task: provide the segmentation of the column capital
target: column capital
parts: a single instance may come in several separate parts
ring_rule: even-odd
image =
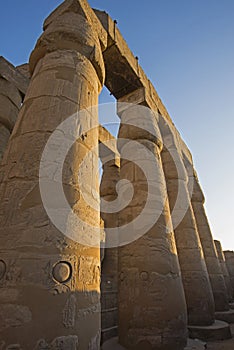
[[[101,85],[104,85],[105,75],[105,68],[102,54],[102,50],[105,49],[106,41],[105,33],[102,27],[91,8],[89,8],[86,1],[82,0],[68,0],[63,3],[45,20],[43,29],[45,30],[38,40],[34,49],[30,57],[29,66],[32,75],[38,62],[42,58],[48,53],[60,50],[76,51],[88,58],[94,67],[99,78]]]

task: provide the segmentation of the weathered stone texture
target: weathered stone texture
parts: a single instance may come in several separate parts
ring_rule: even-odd
[[[65,10],[56,12],[39,40],[29,62],[33,76],[4,158],[1,174],[1,221],[0,236],[1,258],[4,265],[0,282],[1,292],[8,290],[17,292],[6,295],[1,310],[0,338],[8,345],[18,343],[23,350],[44,349],[44,344],[53,344],[48,348],[76,349],[79,341],[79,349],[98,349],[100,341],[100,251],[99,246],[93,247],[83,245],[68,238],[56,229],[47,216],[40,196],[38,174],[41,155],[49,136],[62,121],[78,111],[98,104],[98,97],[105,75],[99,38],[84,12],[82,8],[83,1],[67,1]],[[92,152],[91,147],[98,147],[98,127],[84,134],[74,145],[68,154],[64,165],[63,176],[63,184],[67,198],[74,212],[91,225],[99,227],[100,217],[99,210],[92,209],[81,196],[77,177],[77,173],[84,156],[87,170],[86,185],[88,199],[94,201],[93,193],[98,191],[98,161],[97,152]],[[92,111],[86,119],[86,124],[77,117],[75,125],[71,125],[72,130],[83,130],[87,127],[98,126],[97,108]],[[51,179],[51,174],[56,174],[58,166],[52,156],[48,169],[48,187],[54,186],[57,177]],[[13,305],[10,320],[4,316],[4,308],[8,308]],[[50,205],[57,206],[57,198],[55,193]],[[82,227],[77,227],[78,233],[82,232]],[[41,345],[37,345],[40,339],[44,339]],[[84,230],[83,236],[90,234]]]
[[[211,325],[214,320],[214,303],[208,275],[201,244],[198,234],[196,223],[190,199],[188,188],[188,178],[186,170],[184,166],[178,142],[169,125],[160,116],[159,124],[163,139],[162,161],[165,175],[170,207],[175,235],[176,243],[187,305],[188,315],[188,321],[189,325]]]
[[[19,90],[22,95],[25,95],[27,91],[29,82],[28,78],[21,74],[12,64],[7,61],[4,57],[0,56],[0,75],[6,80],[10,82]]]
[[[149,109],[145,110],[146,118],[139,111],[137,106],[128,107],[123,111],[119,111],[121,122],[119,133],[118,146],[121,157],[120,180],[128,180],[132,184],[134,193],[132,200],[119,214],[119,227],[130,224],[129,230],[124,231],[127,242],[129,234],[135,233],[135,240],[119,248],[119,338],[120,344],[128,349],[183,349],[186,343],[186,307],[173,231],[171,223],[164,176],[160,157],[161,147],[161,137],[157,126],[156,119]],[[145,207],[148,200],[151,204],[145,216],[141,216],[141,223],[133,223]],[[139,232],[147,227],[148,220],[154,224],[145,232]],[[126,124],[132,121],[134,126],[135,120],[139,121],[139,128]],[[148,130],[152,130],[152,135],[143,127],[140,131],[140,125],[145,126],[144,122],[148,124]],[[128,160],[128,156],[134,154],[133,161]],[[148,170],[150,174],[147,178],[144,172]],[[153,163],[150,154],[154,157]],[[123,183],[122,187],[129,186]],[[137,239],[141,233],[142,237]],[[153,219],[157,215],[157,220]]]
[[[31,76],[29,68],[29,64],[27,63],[20,65],[15,68],[24,76],[30,80],[31,78]]]
[[[232,251],[224,251],[224,253],[226,264],[229,274],[231,283],[232,293],[232,297],[234,300],[234,252]]]
[[[201,242],[204,254],[206,264],[214,297],[215,305],[215,311],[225,311],[229,310],[228,295],[223,274],[222,271],[217,254],[213,238],[208,221],[205,211],[204,204],[204,196],[202,192],[201,188],[194,170],[189,162],[185,160],[185,164],[187,169],[188,174],[190,183],[189,187],[192,188],[192,196],[191,200],[194,213],[196,220],[197,227]]]
[[[0,159],[2,159],[4,153],[10,136],[10,132],[8,128],[3,125],[0,125]]]
[[[118,335],[118,246],[110,248],[111,242],[108,242],[108,229],[118,227],[118,213],[113,210],[112,213],[107,213],[105,208],[106,204],[102,206],[102,200],[111,203],[117,200],[118,196],[116,189],[116,186],[119,180],[119,158],[116,146],[116,140],[111,140],[107,131],[103,128],[99,128],[99,142],[102,141],[99,150],[99,155],[103,165],[102,166],[103,172],[100,186],[101,206],[101,217],[104,222],[104,226],[106,233],[106,248],[104,248],[104,257],[102,262],[101,277],[101,302],[102,310],[101,317],[102,339],[102,343]]]
[[[24,77],[21,74],[17,72],[15,67],[2,57],[0,57],[0,162],[3,156],[11,133],[15,124],[23,98],[23,94],[22,90],[25,91],[29,82],[26,78],[24,81]]]
[[[218,256],[218,257],[222,271],[224,278],[226,286],[226,288],[228,293],[228,297],[229,301],[232,301],[232,291],[231,282],[228,270],[226,265],[225,258],[222,247],[221,242],[217,240],[214,240],[215,245]]]
[[[234,295],[234,252],[225,252],[225,260],[219,242],[214,243],[204,208],[204,198],[193,167],[192,156],[180,136],[157,93],[127,45],[113,20],[104,12],[91,9],[86,0],[65,0],[44,22],[44,31],[31,55],[29,64],[15,67],[0,56],[0,160],[4,152],[0,173],[0,349],[37,350],[98,350],[101,342],[119,335],[119,347],[129,349],[183,350],[187,342],[187,313],[191,337],[218,339],[230,337],[230,328],[225,322],[214,322],[215,309],[223,311],[215,314],[231,322],[234,316],[227,303]],[[118,101],[117,110],[121,123],[119,131],[118,146],[121,156],[121,167],[115,139],[98,123],[98,96],[104,83]],[[73,232],[69,238],[61,232],[48,214],[48,209],[60,214],[65,210],[56,189],[61,176],[65,197],[73,212],[83,221],[80,225],[74,224],[70,211],[64,224],[66,233]],[[80,138],[75,141],[66,155],[62,171],[59,167],[63,150],[73,137],[79,134]],[[41,159],[47,141],[58,126],[48,159]],[[71,122],[69,132],[63,130],[60,124],[73,115],[77,117]],[[98,154],[103,164],[103,172],[99,194],[98,172]],[[39,166],[43,171],[43,183],[47,185],[48,195],[43,192],[39,182]],[[105,209],[113,204],[120,210],[109,213]],[[109,234],[113,227],[116,233],[114,237]],[[86,110],[85,119],[79,112]],[[100,226],[106,233],[100,236]],[[100,251],[100,239],[104,245]],[[109,146],[102,146],[107,140]],[[49,201],[45,204],[43,198]]]

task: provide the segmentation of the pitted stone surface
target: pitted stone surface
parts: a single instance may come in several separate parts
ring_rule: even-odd
[[[204,257],[191,202],[191,200],[187,184],[188,180],[188,176],[180,152],[180,148],[177,140],[171,129],[162,117],[159,117],[159,123],[163,139],[164,146],[162,152],[162,160],[166,181],[170,208],[175,235],[176,244],[177,248],[186,300],[188,312],[188,323],[192,325],[211,325],[214,320],[214,302],[206,266],[204,262]],[[177,204],[179,197],[180,198],[179,207]]]
[[[219,320],[226,322],[230,324],[234,323],[234,311],[233,309],[229,309],[231,310],[220,312],[215,312],[215,317],[218,321]]]
[[[223,251],[222,246],[220,241],[214,240],[218,257],[222,271],[224,278],[228,295],[228,298],[231,303],[232,299],[232,289],[230,276],[228,271],[226,263],[225,258]],[[230,305],[229,303],[229,307],[230,309]]]
[[[29,83],[29,79],[28,79],[17,70],[11,63],[7,61],[4,57],[0,56],[0,76],[1,76],[5,79],[10,82],[20,91],[22,95],[25,95],[27,91]]]
[[[15,67],[2,57],[0,57],[0,161],[2,159],[6,149],[10,135],[13,129],[16,122],[23,98],[25,92],[29,83],[29,80],[24,78],[17,70]]]
[[[219,341],[228,339],[232,338],[231,331],[229,324],[223,321],[218,320],[214,320],[216,321],[212,324],[213,325],[200,327],[198,326],[188,326],[189,334],[190,337],[194,339],[200,339],[204,341]]]
[[[6,265],[4,261],[2,260],[0,260],[0,278],[1,280],[4,276],[6,271]]]
[[[231,285],[232,291],[232,297],[234,300],[234,252],[232,251],[224,251],[225,260],[228,271],[230,278]]]
[[[92,247],[83,245],[67,237],[57,230],[48,217],[42,202],[38,176],[42,152],[50,135],[60,123],[81,109],[98,105],[98,99],[105,73],[99,38],[90,21],[82,12],[82,7],[85,1],[72,1],[73,6],[66,13],[62,13],[49,23],[37,44],[30,60],[33,76],[22,107],[1,167],[1,223],[0,232],[1,258],[6,264],[6,271],[1,280],[1,293],[13,288],[17,293],[10,293],[0,309],[1,324],[0,339],[9,344],[19,343],[22,349],[33,349],[39,338],[44,340],[50,344],[50,349],[77,349],[76,340],[69,334],[76,334],[79,338],[80,349],[99,348],[95,336],[100,333],[100,246]],[[96,125],[95,129],[86,133],[76,142],[66,157],[63,172],[63,185],[67,200],[74,212],[78,213],[82,219],[92,226],[99,227],[100,219],[100,210],[94,209],[81,197],[77,174],[84,157],[87,175],[85,179],[85,189],[88,200],[95,198],[98,206],[98,198],[94,197],[98,190],[98,154],[90,151],[92,147],[98,147],[98,110],[94,108],[84,122],[77,118],[75,128],[80,129]],[[57,181],[57,159],[50,158],[47,173],[48,181],[53,176],[50,186]],[[55,192],[50,199],[50,204],[54,209],[58,204]],[[83,230],[83,236],[89,235],[89,229]],[[92,13],[91,7],[84,11]],[[57,34],[62,29],[61,37]],[[69,23],[69,11],[71,20]]]
[[[231,339],[223,341],[218,341],[208,342],[207,345],[207,350],[233,350],[234,348],[234,325],[231,325],[232,337]]]
[[[118,334],[118,247],[113,248],[108,248],[104,249],[104,257],[102,262],[101,281],[101,302],[102,310],[101,317],[102,333],[101,335],[102,343]],[[116,144],[114,148],[112,143],[108,142],[106,147],[104,142],[110,140],[110,136],[102,127],[101,130],[99,128],[99,142],[102,142],[99,149],[99,152],[102,163],[103,172],[100,187],[100,197],[111,204],[111,202],[116,200],[118,196],[116,190],[116,186],[119,179],[119,166],[117,160],[117,151]],[[105,240],[108,247],[108,228],[114,227],[118,227],[118,214],[114,212],[112,213],[106,213],[101,203],[101,217],[104,223],[104,230],[106,230]],[[111,144],[111,149],[107,147]]]
[[[202,247],[204,255],[204,258],[208,272],[211,286],[214,298],[215,306],[215,311],[225,311],[229,310],[229,303],[228,305],[229,298],[223,273],[217,253],[213,238],[208,221],[205,211],[204,204],[204,197],[196,174],[192,164],[187,160],[185,158],[185,164],[187,171],[189,179],[189,185],[192,189],[191,198],[192,208],[195,216],[196,224]]]
[[[134,194],[131,202],[119,213],[119,226],[124,225],[134,220],[146,204],[147,197],[153,194],[147,189],[151,178],[146,178],[140,167],[127,159],[130,146],[122,141],[125,138],[133,140],[137,140],[139,149],[132,149],[132,154],[143,151],[146,167],[150,165],[150,151],[154,156],[157,174],[153,189],[157,192],[158,199],[166,197],[161,214],[153,227],[141,237],[129,244],[121,246],[119,252],[119,343],[128,349],[166,349],[171,350],[182,349],[186,343],[186,313],[184,296],[180,274],[173,230],[171,222],[165,182],[160,155],[161,149],[161,135],[155,120],[149,116],[148,122],[142,117],[139,121],[139,127],[142,120],[144,130],[152,130],[152,137],[146,131],[143,138],[138,128],[129,126],[125,121],[140,118],[139,109],[134,106],[120,111],[121,123],[118,136],[121,141],[117,144],[121,156],[120,179],[127,179],[132,185],[134,189]],[[151,209],[154,205],[156,216],[158,202],[152,200]],[[148,278],[142,278],[142,271],[144,276],[148,274]],[[151,171],[149,177],[155,175]]]
[[[0,349],[9,349],[62,350],[98,350],[101,336],[100,311],[100,251],[98,246],[93,248],[78,243],[63,236],[51,223],[42,204],[38,178],[38,169],[42,152],[49,136],[59,123],[78,111],[98,104],[98,96],[104,82],[111,92],[118,100],[118,113],[122,120],[119,135],[137,141],[153,154],[157,165],[158,181],[154,189],[154,194],[159,202],[163,202],[163,210],[157,223],[140,239],[120,249],[111,249],[102,254],[103,265],[101,289],[102,297],[102,337],[108,339],[118,333],[117,319],[119,311],[120,341],[130,349],[184,350],[186,343],[186,307],[177,252],[179,257],[183,278],[187,300],[189,316],[200,323],[209,323],[213,318],[213,299],[206,269],[207,265],[217,309],[225,309],[225,283],[211,244],[213,240],[203,208],[204,196],[197,182],[193,194],[184,169],[180,171],[173,166],[169,154],[164,151],[159,120],[169,126],[176,143],[169,135],[170,151],[181,164],[184,157],[192,164],[192,158],[155,90],[125,42],[114,22],[106,13],[99,11],[93,12],[86,0],[66,0],[44,21],[44,32],[38,41],[30,59],[30,63],[16,68],[0,56],[0,157],[4,153],[0,176],[1,213],[0,238],[1,255],[0,260]],[[68,154],[63,173],[63,186],[67,199],[73,210],[91,225],[99,227],[100,219],[98,188],[98,152],[89,154],[92,147],[98,148],[98,140],[107,133],[98,126],[97,110],[93,108],[92,119],[74,125],[74,130],[95,124],[96,128],[90,132],[84,132]],[[127,160],[122,160],[120,178],[124,187],[127,179],[134,184],[136,194],[128,207],[123,210],[118,217],[102,215],[105,228],[128,222],[143,210],[147,194],[147,182],[139,168]],[[103,181],[101,192],[107,201],[115,200],[117,194],[115,186],[119,177],[119,160],[113,147],[109,151],[114,153],[113,160],[104,166]],[[154,112],[154,119],[143,121],[142,115],[135,119],[146,126],[150,123],[150,132],[137,127],[130,128],[123,124],[128,107],[122,106],[124,102],[147,106]],[[175,200],[172,194],[177,191],[177,181],[182,186],[188,209],[180,227],[176,247],[172,222],[174,225],[172,210]],[[97,210],[93,209],[83,198],[77,179],[77,174],[81,163],[85,157],[86,175],[84,186],[86,197],[95,201]],[[215,339],[230,336],[228,324],[216,323],[202,333]],[[233,255],[227,254],[227,263],[232,284],[234,279]],[[56,161],[48,167],[48,173],[53,172],[53,182],[58,180]],[[82,227],[78,227],[84,236],[93,235]],[[156,212],[155,201],[151,201],[151,214]],[[18,117],[19,106],[27,90],[26,96]],[[193,340],[186,348],[193,349],[197,344]],[[196,224],[199,232],[204,232],[205,238],[200,233],[201,245],[196,230]],[[56,207],[53,194],[50,204]],[[27,84],[32,73],[30,88]],[[120,152],[124,154],[124,147],[120,146]],[[110,343],[113,350],[117,343]],[[8,145],[8,140],[12,130],[12,136]],[[192,197],[193,207],[188,199]]]
[[[122,347],[118,342],[118,338],[116,337],[114,338],[113,338],[103,344],[101,350],[126,350],[126,348]],[[188,339],[187,346],[183,349],[186,350],[205,350],[206,348],[206,343],[199,340]],[[144,350],[144,349],[145,348],[141,349]]]

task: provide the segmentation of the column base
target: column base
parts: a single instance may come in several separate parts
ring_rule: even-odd
[[[114,326],[106,329],[102,329],[102,337],[101,335],[102,342],[103,344],[107,342],[107,341],[116,337],[117,337],[118,333],[118,326]]]
[[[118,337],[114,337],[110,339],[102,344],[101,349],[102,350],[126,350],[125,348],[121,346],[118,342]]]
[[[202,350],[206,349],[206,343],[201,341],[197,339],[188,339],[188,342],[186,348],[183,349],[186,350]]]
[[[205,341],[210,341],[223,340],[232,338],[231,332],[229,324],[223,321],[218,320],[214,320],[216,321],[210,326],[188,326],[189,334],[190,338],[195,339],[199,339]]]
[[[111,339],[102,344],[101,350],[127,350],[127,349],[121,346],[118,342],[118,337],[115,337]],[[188,339],[188,341],[187,346],[183,349],[186,350],[202,350],[206,349],[206,343],[196,339],[197,340],[192,339]],[[142,350],[144,350],[143,348]]]
[[[229,323],[234,323],[234,311],[232,308],[231,310],[225,311],[221,312],[223,311],[215,312],[215,317],[218,321],[219,320]]]

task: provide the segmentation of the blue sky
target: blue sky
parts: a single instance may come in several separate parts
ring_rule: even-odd
[[[112,17],[118,21],[118,26],[134,54],[138,56],[141,65],[150,79],[154,84],[178,129],[192,152],[201,183],[206,196],[206,206],[207,212],[214,237],[221,240],[225,249],[234,249],[234,227],[233,223],[234,211],[234,159],[233,155],[234,113],[234,0],[148,0],[144,1],[132,0],[125,1],[95,0],[90,0],[90,5],[97,8],[106,10]],[[43,19],[62,1],[56,0],[26,0],[22,1],[15,0],[8,2],[2,2],[0,16],[0,54],[16,65],[26,62],[42,29]],[[108,93],[103,92],[102,101],[109,101]]]

